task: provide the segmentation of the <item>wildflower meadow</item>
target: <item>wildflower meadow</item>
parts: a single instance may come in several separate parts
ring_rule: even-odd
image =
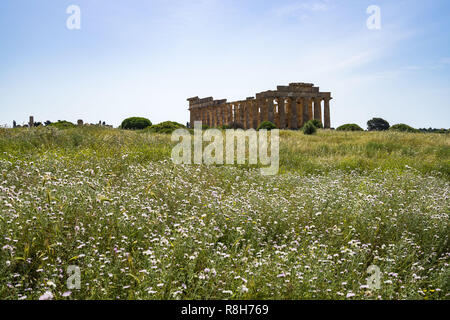
[[[62,130],[56,128],[0,129],[0,299],[450,299],[449,195],[450,187],[450,138],[447,134],[382,132],[341,132],[322,130],[312,137],[293,131],[280,131],[280,167],[278,175],[262,176],[257,165],[175,165],[170,158],[173,143],[167,134],[104,128],[85,127]],[[379,289],[368,286],[369,266],[379,268]],[[68,286],[71,266],[80,272],[78,288]]]

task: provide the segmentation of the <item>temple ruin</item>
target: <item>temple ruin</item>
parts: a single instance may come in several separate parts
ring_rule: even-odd
[[[320,92],[319,88],[310,83],[291,83],[287,86],[277,86],[277,90],[272,90],[256,93],[256,97],[250,97],[245,100],[229,102],[225,99],[219,100],[215,100],[211,97],[201,99],[198,97],[189,98],[190,122],[192,128],[195,121],[201,121],[205,124],[211,127],[219,127],[224,125],[239,124],[245,129],[256,128],[264,121],[269,121],[275,124],[279,129],[297,129],[301,127],[308,121],[312,119],[317,119],[323,124],[324,128],[330,128],[330,107],[329,103],[331,99],[331,92]],[[323,113],[322,110],[322,100],[323,102]]]

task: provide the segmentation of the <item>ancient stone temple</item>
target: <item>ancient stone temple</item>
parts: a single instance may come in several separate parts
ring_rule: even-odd
[[[190,122],[191,126],[196,121],[201,121],[205,124],[211,127],[217,127],[234,123],[240,124],[244,129],[257,128],[261,122],[270,121],[276,125],[279,129],[298,129],[311,119],[318,119],[324,126],[324,128],[330,128],[330,104],[331,96],[330,92],[320,92],[319,88],[309,83],[292,83],[287,86],[278,86],[277,90],[273,90],[257,93],[255,97],[250,97],[245,100],[229,102],[225,99],[221,100],[215,100],[211,97],[200,99],[199,97],[189,98]]]

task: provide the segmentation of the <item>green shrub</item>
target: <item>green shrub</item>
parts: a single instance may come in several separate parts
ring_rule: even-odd
[[[132,117],[124,120],[121,125],[120,128],[128,130],[135,130],[144,129],[151,126],[152,124],[150,120],[142,117]]]
[[[54,127],[58,129],[67,129],[76,127],[75,124],[72,123],[68,121],[62,120],[58,120],[58,122],[48,124],[49,127]]]
[[[411,127],[411,126],[404,124],[396,124],[392,126],[391,125],[390,130],[404,132],[418,132],[420,131],[416,129]]]
[[[343,125],[338,127],[336,130],[341,131],[363,131],[363,130],[359,125],[355,124],[345,124]]]
[[[228,124],[228,127],[231,129],[244,129],[244,127],[241,123],[237,122],[232,122]]]
[[[323,129],[323,125],[321,121],[316,119],[311,119],[313,120],[310,120],[314,125],[317,129],[318,128]]]
[[[388,130],[390,126],[388,122],[385,120],[381,118],[373,118],[367,122],[368,130],[369,131],[383,131]]]
[[[257,130],[265,129],[266,130],[270,130],[278,128],[276,126],[276,125],[269,121],[265,121],[263,122],[258,126]]]
[[[309,120],[303,127],[303,129],[302,129],[304,134],[309,135],[315,134],[317,131],[317,130],[316,126],[315,126],[313,121]]]
[[[154,125],[153,125],[147,128],[146,127],[146,131],[151,132],[167,134],[170,134],[174,131],[181,128],[186,128],[185,126],[179,123],[171,121],[167,121]]]

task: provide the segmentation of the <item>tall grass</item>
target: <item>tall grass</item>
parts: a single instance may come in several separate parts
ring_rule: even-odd
[[[0,295],[0,299],[37,299],[48,292],[56,299],[407,299],[448,299],[450,294],[449,211],[449,179],[450,143],[448,135],[386,132],[336,132],[320,130],[314,137],[291,131],[281,131],[281,167],[279,176],[261,177],[259,170],[246,166],[175,165],[169,160],[172,147],[171,136],[94,127],[59,130],[47,128],[0,130]],[[77,265],[81,270],[81,290],[67,289],[68,265]],[[380,289],[367,288],[368,265],[378,265],[382,274]]]
[[[395,169],[401,171],[413,168],[425,174],[438,173],[450,179],[450,138],[448,134],[406,133],[388,131],[384,132],[346,132],[319,130],[318,135],[306,136],[297,131],[280,131],[280,164],[282,172],[291,171],[306,174],[318,172],[324,172],[335,169],[350,170],[372,170],[378,168],[385,170]],[[55,152],[67,156],[94,156],[98,158],[131,155],[139,161],[152,161],[170,159],[171,151],[173,144],[170,140],[170,135],[95,127],[86,127],[63,130],[50,128],[20,129],[11,130],[5,129],[0,130],[0,152],[24,156],[36,157],[42,154]]]

